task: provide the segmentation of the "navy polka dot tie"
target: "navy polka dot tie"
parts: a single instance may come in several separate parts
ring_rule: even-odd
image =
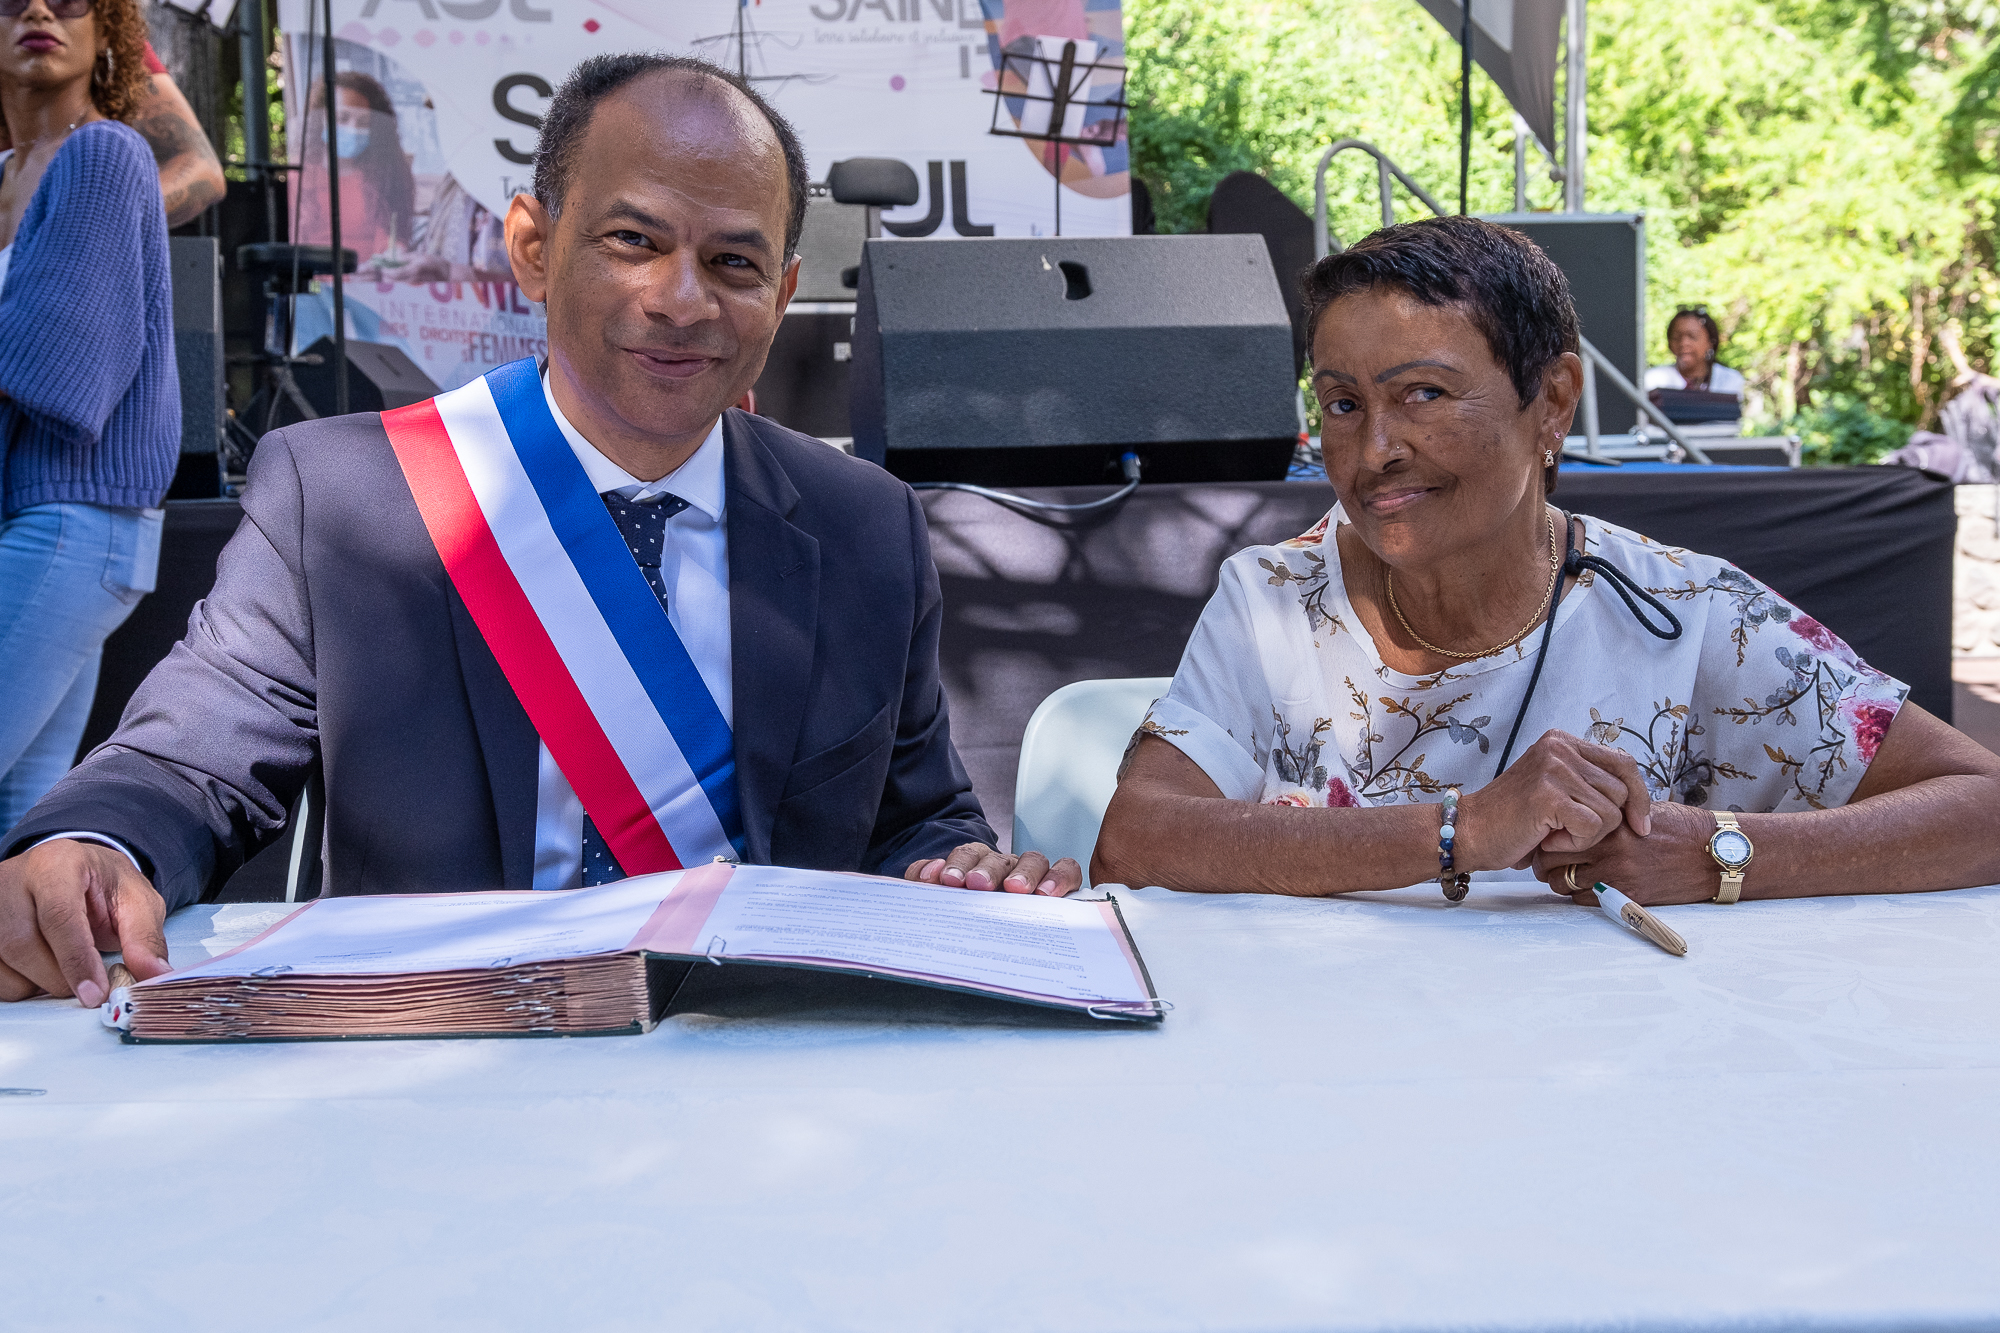
[[[669,605],[669,594],[661,571],[667,524],[671,517],[688,507],[687,501],[668,493],[644,502],[630,501],[614,493],[604,493],[601,497],[647,581],[664,609]],[[582,835],[582,884],[587,887],[619,880],[627,876],[593,822],[586,814]]]

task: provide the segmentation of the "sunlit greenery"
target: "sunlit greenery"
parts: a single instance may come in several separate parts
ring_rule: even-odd
[[[1725,359],[1749,375],[1760,425],[1799,429],[1822,461],[1861,461],[1927,424],[1952,391],[1955,352],[1986,370],[2000,329],[1993,232],[2000,187],[2000,6],[1916,0],[1592,0],[1591,9],[1589,208],[1647,213],[1650,355],[1665,360],[1664,321],[1677,304],[1705,302],[1725,327]],[[1262,172],[1309,210],[1317,154],[1338,137],[1375,141],[1447,205],[1456,199],[1457,44],[1411,0],[1127,0],[1136,169],[1151,184],[1163,231],[1199,229],[1213,182],[1235,168]],[[1502,212],[1512,207],[1512,118],[1503,98],[1483,75],[1476,77],[1472,210]],[[1330,185],[1334,231],[1352,240],[1380,223],[1372,162],[1356,154],[1339,159]],[[1530,206],[1559,207],[1561,188],[1538,171]],[[1399,218],[1428,211],[1403,196]]]

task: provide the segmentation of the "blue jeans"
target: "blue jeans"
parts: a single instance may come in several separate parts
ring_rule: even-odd
[[[0,835],[12,828],[73,764],[93,702],[104,640],[125,620],[141,597],[155,587],[164,511],[53,502],[25,508],[0,522]]]

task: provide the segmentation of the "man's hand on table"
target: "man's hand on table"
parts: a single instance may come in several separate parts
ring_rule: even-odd
[[[957,848],[947,857],[914,861],[904,873],[907,880],[982,891],[1002,890],[1015,893],[1037,893],[1049,896],[1066,896],[1081,886],[1082,872],[1076,859],[1065,857],[1051,865],[1046,855],[1032,850],[1015,857],[998,851],[982,843],[967,843]]]
[[[139,980],[169,972],[164,934],[165,905],[157,890],[123,853],[103,845],[59,837],[0,863],[0,1001],[14,1001],[42,994],[77,997],[85,1007],[96,1007],[107,995],[108,982],[100,951],[123,950],[125,964]]]

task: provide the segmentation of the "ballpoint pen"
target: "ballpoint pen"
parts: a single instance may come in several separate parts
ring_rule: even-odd
[[[1688,952],[1686,940],[1644,908],[1616,889],[1600,881],[1593,885],[1600,909],[1613,919],[1636,931],[1666,951],[1677,956],[1685,956]]]

